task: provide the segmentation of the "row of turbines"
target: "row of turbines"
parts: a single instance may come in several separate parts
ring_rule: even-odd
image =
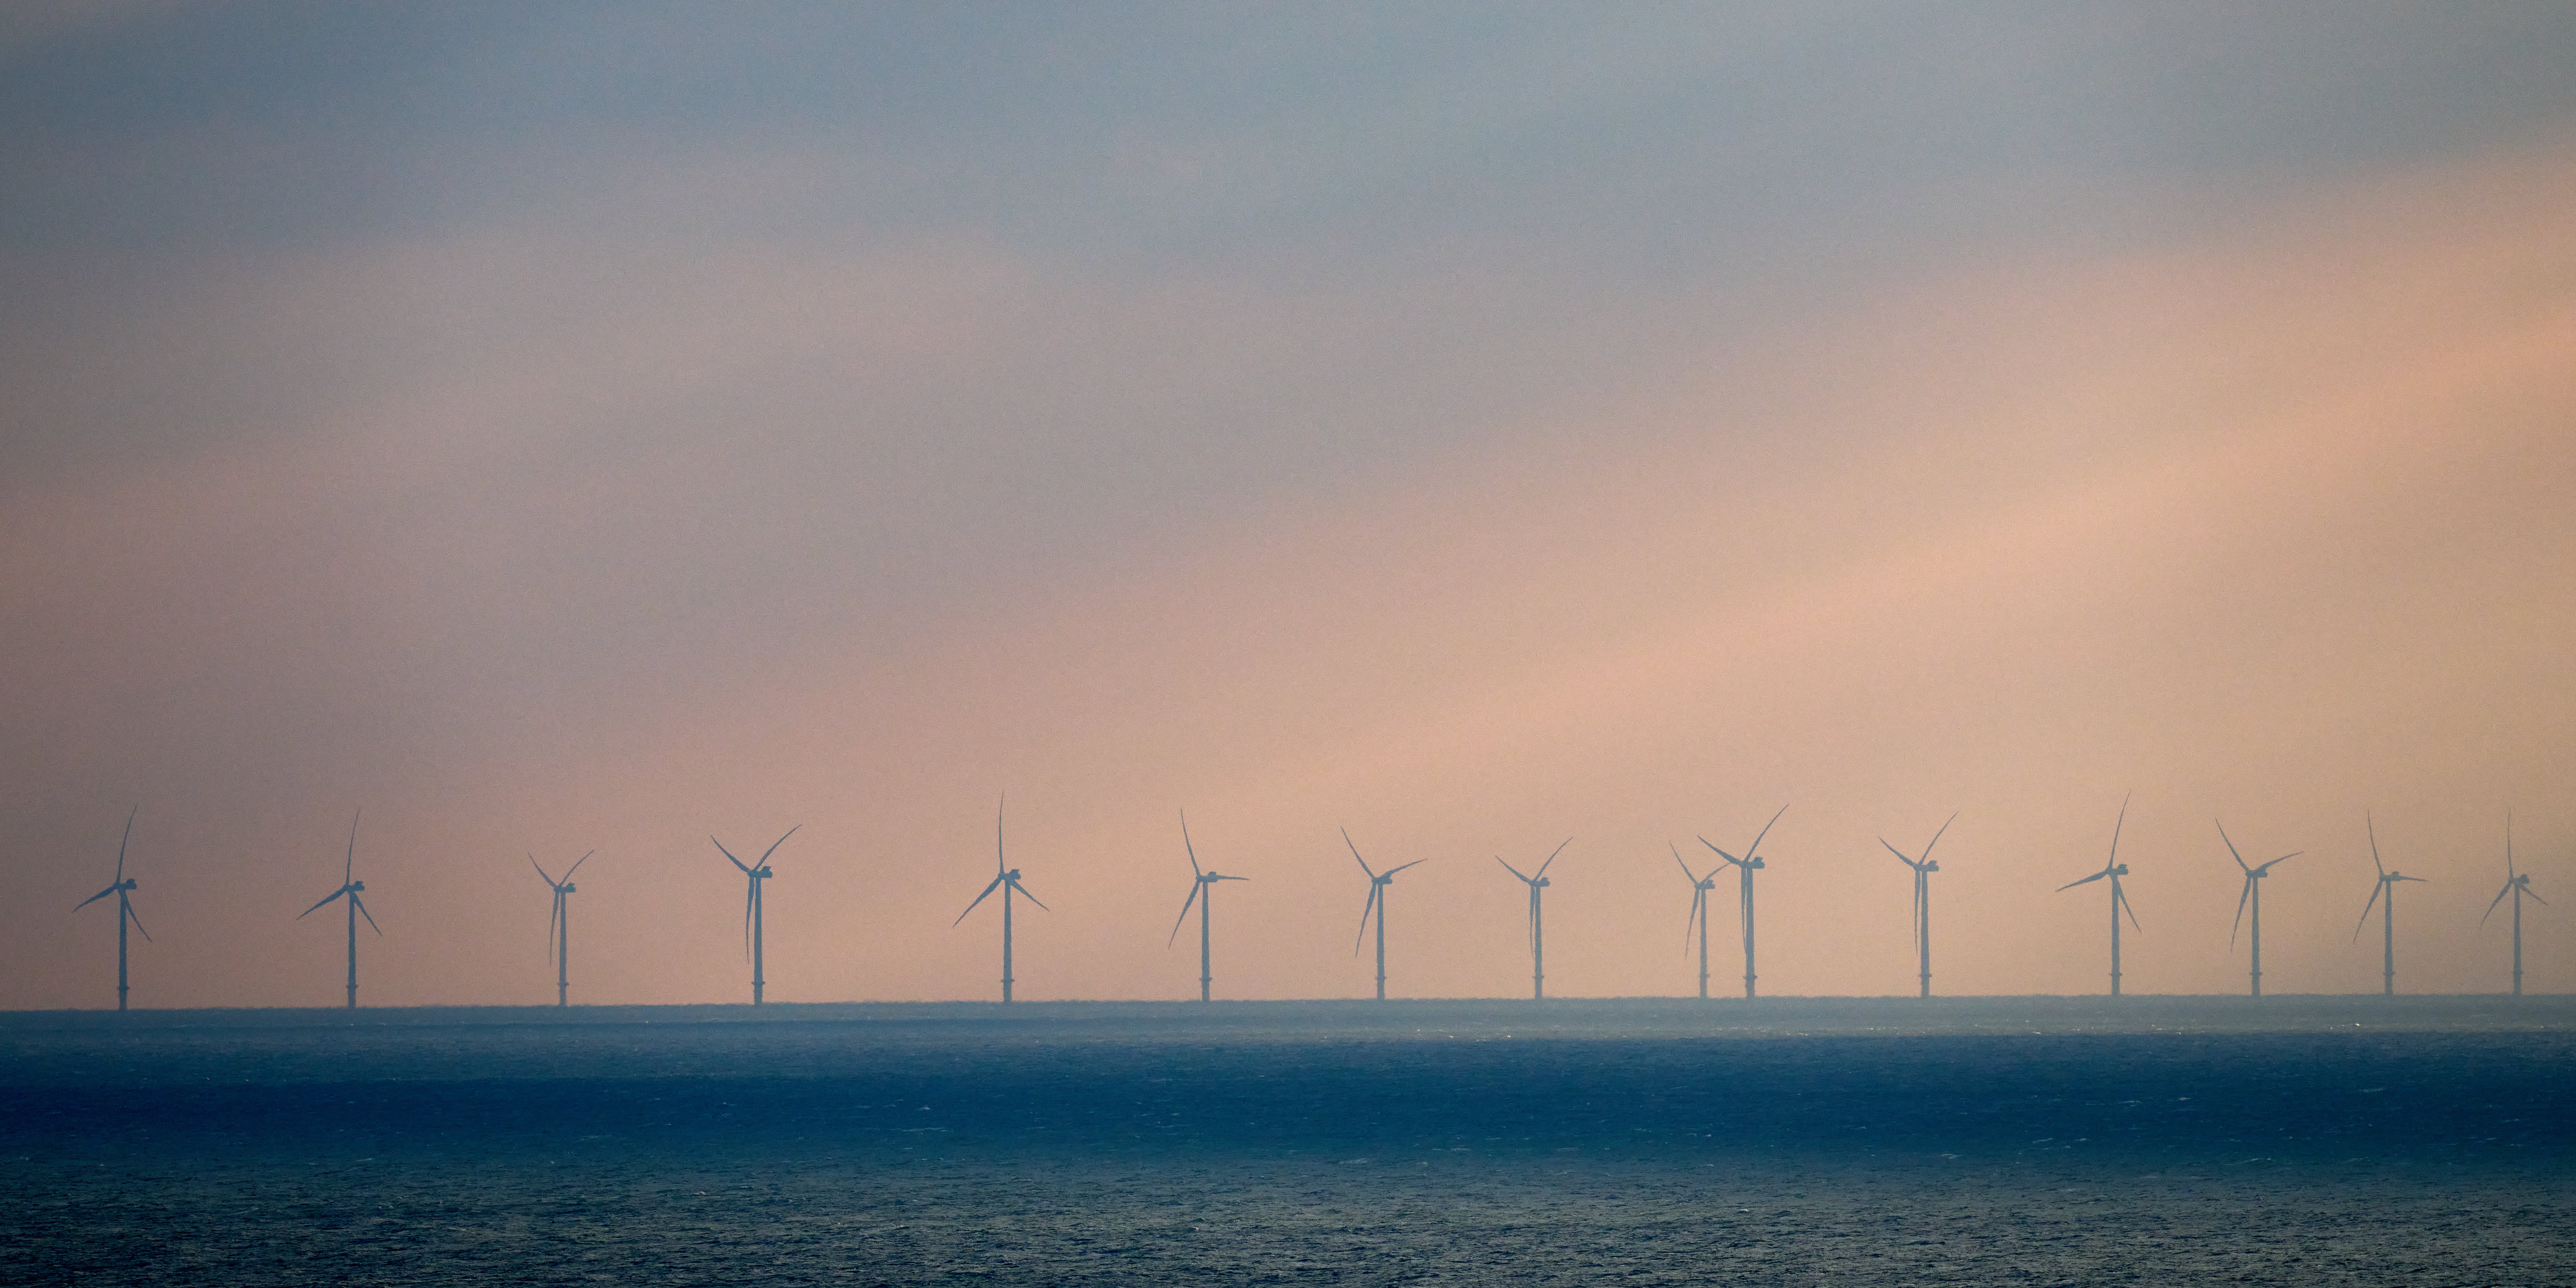
[[[1711,898],[1726,867],[1737,871],[1745,998],[1757,996],[1755,875],[1768,866],[1759,848],[1788,807],[1782,806],[1738,855],[1697,836],[1716,861],[1704,872],[1694,872],[1676,845],[1668,848],[1692,891],[1685,936],[1696,939],[1698,997],[1709,997]],[[1008,862],[1004,830],[1005,796],[996,816],[996,875],[951,923],[953,928],[997,892],[1001,897],[1001,1001],[1014,1000],[1014,900],[1020,898],[1045,911]],[[1941,870],[1932,853],[1955,814],[1913,855],[1880,838],[1882,845],[1911,871],[1911,934],[1917,954],[1919,997],[1932,997],[1931,876]],[[714,836],[710,842],[747,879],[744,930],[753,1005],[765,1001],[763,884],[774,875],[768,860],[799,829],[798,824],[747,864]],[[1429,860],[1418,859],[1381,870],[1371,866],[1345,828],[1341,836],[1368,883],[1354,953],[1375,938],[1375,997],[1388,995],[1386,908],[1396,875]],[[2249,993],[2262,996],[2262,882],[2276,865],[2305,853],[2298,850],[2258,864],[2248,864],[2220,822],[2217,831],[2243,878],[2230,944],[2244,931],[2250,940]],[[1213,889],[1221,882],[1250,880],[1201,867],[1183,813],[1180,829],[1192,875],[1189,893],[1166,941],[1171,946],[1194,908],[1199,914],[1200,1001],[1212,1000]],[[2123,800],[2104,867],[2057,888],[2061,892],[2097,882],[2107,883],[2110,930],[2110,995],[2122,994],[2122,922],[2140,928],[2121,881],[2131,870],[2116,857],[2128,802]],[[347,951],[346,1006],[358,1004],[358,920],[383,935],[363,903],[365,883],[355,877],[354,861],[359,815],[354,813],[340,886],[298,915],[299,919],[343,900]],[[2356,940],[2375,910],[2383,921],[2383,993],[2396,993],[2394,909],[2398,884],[2425,881],[2384,866],[2377,847],[2374,820],[2364,819],[2376,878],[2354,933]],[[556,967],[558,1006],[569,1005],[569,910],[575,875],[592,854],[583,854],[557,879],[531,854],[528,861],[551,892],[547,952]],[[117,982],[118,1010],[129,1006],[128,927],[150,939],[131,903],[138,883],[124,872],[137,808],[128,818],[119,848],[114,882],[73,909],[115,897],[118,917]],[[1568,846],[1569,837],[1526,874],[1498,855],[1495,861],[1527,887],[1533,999],[1545,998],[1544,893],[1553,884],[1546,873]],[[2512,934],[2511,993],[2524,993],[2522,905],[2525,898],[2546,904],[2514,861],[2508,814],[2505,847],[2507,878],[2481,919],[2481,925],[2509,900]]]

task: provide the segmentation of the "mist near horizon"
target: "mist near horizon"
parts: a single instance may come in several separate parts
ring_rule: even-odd
[[[1530,985],[1521,866],[1571,835],[1547,892],[1549,992],[1576,998],[1691,992],[1680,848],[1695,869],[1772,817],[1759,904],[1766,995],[1911,993],[1908,854],[1951,817],[1933,887],[1937,993],[2098,993],[2108,964],[2100,869],[2125,797],[2126,991],[2218,995],[2246,987],[2236,866],[2297,850],[2264,884],[2266,992],[2378,992],[2369,832],[2396,869],[2402,992],[2503,991],[2505,842],[2548,905],[2525,909],[2527,990],[2576,992],[2576,674],[2576,222],[2576,14],[2565,7],[1827,6],[1790,14],[1639,6],[1617,20],[1545,7],[559,7],[60,4],[0,25],[0,698],[0,822],[8,835],[0,1010],[114,1006],[114,918],[76,904],[110,882],[129,810],[136,1007],[322,1006],[341,1000],[340,906],[295,918],[351,874],[366,882],[362,1005],[550,1003],[548,871],[595,850],[567,904],[576,1005],[748,1001],[739,856],[783,834],[762,914],[771,1000],[997,997],[994,909],[950,924],[994,875],[996,806],[1008,792],[1008,860],[1047,909],[1014,914],[1016,988],[1026,1000],[1194,997],[1182,810],[1200,863],[1232,875],[1213,913],[1216,998],[1365,996],[1351,838],[1375,866],[1426,860],[1389,889],[1391,995],[1506,998]],[[1717,890],[1711,991],[1735,992],[1733,874]]]

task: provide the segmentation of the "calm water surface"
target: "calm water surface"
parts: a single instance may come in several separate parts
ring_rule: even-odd
[[[824,1007],[207,1013],[0,1016],[0,1280],[35,1283],[1976,1283],[2576,1283],[2576,1007],[2563,999],[2269,999],[2265,1001],[1996,999],[1709,1004],[1632,1002]]]

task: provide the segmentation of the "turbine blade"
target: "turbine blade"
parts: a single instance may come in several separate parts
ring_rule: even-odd
[[[766,850],[761,857],[760,864],[755,866],[765,865],[776,849],[796,831],[801,829],[801,824],[793,826]]]
[[[373,922],[372,915],[365,909],[362,899],[353,893],[351,897],[352,904],[375,932],[381,937],[382,933],[380,928]]]
[[[1374,871],[1369,868],[1349,837],[1345,827],[1342,832],[1354,858],[1373,881],[1377,875]]]
[[[139,915],[134,913],[129,903],[121,903],[125,917],[131,920],[135,928],[147,941],[151,942],[152,938],[139,919]]]
[[[127,849],[135,816],[139,813],[139,804],[132,809],[121,840],[116,875],[116,883],[122,884],[122,874],[127,855]],[[2508,839],[2508,854],[2511,844]],[[2509,820],[2508,822],[2508,837],[2509,839]]]
[[[2256,879],[2249,868],[2245,877],[2235,917],[2231,924],[2230,947],[2236,940],[2238,931],[2241,926],[2246,908],[2255,884]]]
[[[298,919],[338,899],[344,894],[350,893],[345,885],[341,889],[328,896],[303,912],[298,914]]]
[[[568,871],[563,881],[567,884],[571,882],[573,875],[583,863],[597,851],[586,852]]]
[[[1189,896],[1186,900],[1167,939],[1167,949],[1176,942],[1177,932],[1185,921],[1187,915],[1200,895],[1202,882],[1194,879]]]
[[[2375,883],[2373,893],[2357,923],[2353,938],[2356,942],[2361,929],[2365,926],[2369,912],[2373,910],[2386,886],[2386,882],[2382,880]]]
[[[1690,914],[1686,920],[1684,949],[1686,956],[1690,948],[1693,933],[1704,914],[1706,891],[1695,884]]]
[[[555,887],[559,885],[534,859],[532,853],[527,856],[533,867],[550,887]]]
[[[2375,841],[2375,824],[2366,810],[2366,829],[2369,835],[2371,851],[2375,869],[2384,875],[2386,871],[2380,860]]]
[[[2543,898],[2532,891],[2526,886],[2522,887],[2523,894],[2548,907],[2548,901]]]
[[[564,910],[564,895],[557,886],[550,901],[550,912],[547,942],[548,952],[551,957],[556,939],[557,926]]]
[[[1207,880],[1212,881],[1249,881],[1251,878],[1241,876],[1223,875],[1210,875]]]
[[[1547,868],[1570,842],[1572,838],[1570,837],[1558,846],[1539,867],[1535,875],[1543,877]]]
[[[2241,868],[2250,873],[2253,869],[2246,865],[2240,854],[2229,839],[2223,828],[2223,823],[2218,823],[2214,820],[2231,855]]]
[[[711,835],[710,839],[724,855],[740,870],[747,874],[752,870],[750,866],[745,864],[735,856]]]
[[[1703,837],[1699,837],[1703,845],[1715,853],[1728,864],[1741,866],[1743,861],[1709,842]]]
[[[120,878],[118,884],[109,887],[75,905],[75,911],[90,904],[117,892],[122,883]]]
[[[1684,872],[1687,879],[1696,887],[1701,878],[1691,872],[1686,863],[1682,861],[1679,855],[1677,845],[1668,841],[1668,847],[1672,852],[1678,867]]]
[[[353,812],[352,828],[344,863],[344,885],[349,884],[353,879],[354,851],[354,840],[362,807]]]
[[[1942,825],[1930,842],[1927,842],[1926,851],[1922,861],[1929,863],[1932,850],[1946,830],[1955,820],[1958,815],[1955,813]]]
[[[1497,862],[1501,864],[1517,878],[1527,883],[1531,882],[1532,878],[1521,873],[1497,855]]]
[[[2495,909],[2514,889],[2514,883],[2509,879],[2501,889],[2481,918],[2480,924],[2483,925]]]
[[[996,831],[997,855],[997,872],[1005,871],[1007,867],[1003,825],[1007,801],[1007,794],[1006,790],[999,795],[997,802]]]
[[[1758,853],[1759,846],[1779,817],[1784,814],[1787,807],[1785,803],[1757,835],[1755,842],[1748,849],[1746,859],[1750,859]]]
[[[2134,928],[2143,930],[2134,914],[2134,909],[2126,898],[2124,889],[2115,878],[2112,885],[2116,906],[2122,911],[2126,912]]]
[[[2134,791],[2124,796],[2123,804],[2115,823],[2115,831],[2112,839],[2109,858],[2106,862],[2106,868],[2116,865],[2116,854],[2119,837],[2125,821],[2125,811]]]
[[[1037,906],[1041,910],[1051,910],[1026,889],[1024,885],[1016,879],[1010,879],[1008,883],[1010,888]]]
[[[2055,892],[2061,892],[2084,884],[2088,884],[2094,881],[2101,880],[2110,875],[2107,869],[2057,888]]]
[[[1382,888],[1372,881],[1355,940],[1354,955],[1356,956],[1365,942],[1370,915],[1377,909]]]
[[[1910,867],[1914,867],[1919,870],[1919,864],[1913,859],[1908,857],[1880,837],[1882,844],[1888,851]]]
[[[2253,870],[2257,873],[2267,872],[2270,867],[2291,857],[2297,857],[2305,853],[2301,851],[2283,855]]]
[[[1384,875],[1390,877],[1412,866],[1416,866],[1427,861],[1427,859],[1409,862],[1390,869]]]
[[[1195,860],[1194,847],[1191,843],[1186,824],[1186,813],[1185,809],[1180,812],[1181,827],[1184,833],[1185,849],[1195,876],[1201,874],[1201,870]]]
[[[963,918],[1005,882],[1005,877],[997,876],[959,915],[952,923],[952,927],[962,922]]]

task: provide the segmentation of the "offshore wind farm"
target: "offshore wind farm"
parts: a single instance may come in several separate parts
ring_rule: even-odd
[[[2565,898],[2576,839],[2576,7],[2533,0],[2382,6],[1015,5],[389,6],[80,0],[0,16],[0,1282],[2238,1283],[2575,1282],[2576,931]]]

